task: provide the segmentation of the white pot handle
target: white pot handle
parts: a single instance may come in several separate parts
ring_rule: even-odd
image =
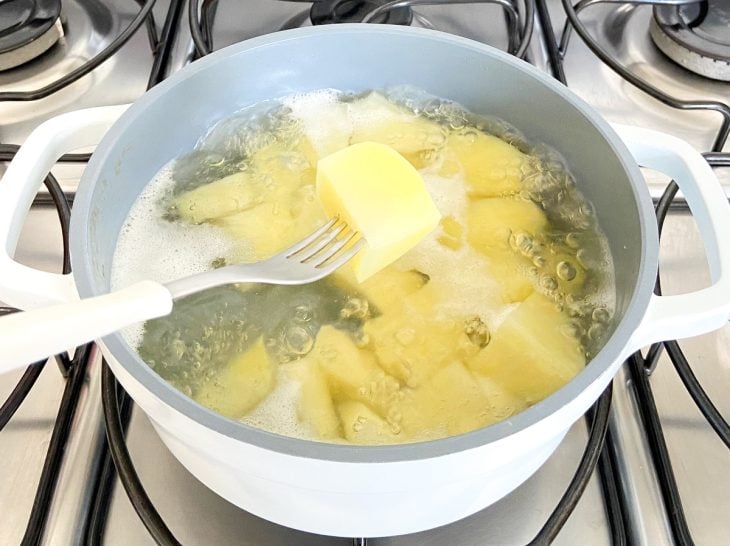
[[[121,105],[80,110],[60,115],[45,122],[33,131],[10,163],[0,183],[0,301],[21,309],[30,309],[76,299],[77,295],[71,276],[40,271],[16,262],[13,258],[22,227],[33,199],[44,178],[58,159],[65,153],[81,148],[98,144],[104,134],[129,105]]]
[[[679,339],[699,335],[721,328],[730,320],[730,228],[730,205],[712,169],[700,154],[686,142],[663,133],[635,127],[613,125],[615,130],[626,144],[639,165],[659,171],[671,177],[683,192],[703,239],[712,281],[711,287],[684,294],[668,296],[652,296],[643,320],[628,344],[634,351],[653,342],[671,339]]]

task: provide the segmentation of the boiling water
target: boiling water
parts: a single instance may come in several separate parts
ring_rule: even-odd
[[[313,197],[314,172],[311,156],[320,157],[349,143],[353,132],[382,124],[389,109],[348,108],[362,98],[328,90],[258,104],[216,125],[199,143],[195,151],[170,163],[150,182],[133,207],[118,240],[114,261],[112,284],[115,289],[146,278],[163,282],[229,263],[261,259],[256,239],[249,240],[235,220],[237,212],[198,222],[194,210],[180,210],[180,198],[227,176],[242,174],[257,192],[250,210],[260,211],[271,204],[272,212],[260,221],[259,230],[271,229],[280,249],[304,236],[325,219]],[[301,438],[320,439],[309,422],[302,422],[298,408],[301,380],[293,370],[314,347],[320,327],[329,324],[349,333],[364,348],[363,325],[382,312],[354,288],[330,278],[302,287],[262,286],[228,286],[203,292],[177,302],[171,316],[125,330],[124,337],[153,369],[181,391],[208,404],[200,393],[221,381],[221,373],[236,355],[245,354],[262,335],[269,355],[277,364],[273,389],[244,415],[231,415],[270,431]],[[388,97],[409,115],[431,121],[442,129],[432,134],[430,148],[405,157],[417,163],[428,190],[441,214],[464,224],[470,202],[469,186],[462,172],[443,173],[443,146],[450,134],[478,131],[497,136],[528,155],[521,171],[521,192],[516,198],[535,202],[547,211],[550,227],[540,242],[523,233],[508,233],[512,251],[531,260],[535,286],[569,317],[567,331],[588,358],[599,348],[608,330],[613,309],[612,264],[605,239],[600,233],[590,205],[578,192],[560,156],[552,150],[527,142],[515,129],[501,121],[474,115],[455,104],[426,95],[418,90],[401,88],[388,91]],[[434,293],[449,296],[435,299],[428,311],[430,321],[461,321],[477,352],[519,304],[504,298],[499,280],[490,275],[490,258],[465,241],[455,246],[444,244],[448,229],[442,225],[392,266],[400,272],[418,271]],[[494,414],[503,419],[532,403],[505,398]],[[564,294],[561,287],[576,276],[578,268],[585,273],[585,290]],[[400,430],[399,411],[390,406],[381,412],[392,433]],[[547,272],[545,262],[550,252],[567,252],[571,257]],[[281,177],[296,172],[294,188],[285,196],[276,189]],[[410,397],[412,388],[384,374],[398,392]],[[276,152],[265,156],[266,168],[256,163],[262,149]],[[448,434],[441,428],[419,437],[430,438]],[[419,439],[389,436],[385,443]],[[408,337],[409,324],[395,334]],[[158,244],[148,245],[152,233]]]

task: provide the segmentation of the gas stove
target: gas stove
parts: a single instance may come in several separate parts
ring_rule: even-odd
[[[700,401],[721,434],[717,434],[692,399],[702,397],[684,366],[682,355],[721,415],[730,415],[730,402],[724,394],[730,381],[730,327],[713,334],[650,348],[628,361],[592,412],[574,426],[556,452],[536,474],[506,498],[467,519],[431,531],[399,537],[321,537],[277,526],[247,513],[221,499],[192,477],[163,446],[146,418],[103,371],[100,355],[93,347],[0,378],[0,399],[11,396],[0,410],[1,506],[0,544],[149,544],[170,542],[172,536],[182,544],[517,544],[554,542],[558,544],[721,544],[730,533],[728,490],[730,485],[726,424]],[[352,0],[218,2],[206,0],[189,5],[179,0],[84,2],[78,0],[7,0],[0,2],[0,172],[34,127],[58,113],[86,107],[130,102],[159,81],[206,53],[258,35],[306,25],[364,21],[421,26],[464,36],[516,54],[564,83],[611,121],[657,129],[685,139],[706,156],[730,196],[730,84],[727,77],[730,8],[724,0],[698,2],[585,0],[574,7],[565,0],[418,1]],[[49,272],[64,268],[62,224],[90,150],[77,150],[55,166],[46,184],[54,191],[41,191],[27,219],[15,258]],[[664,221],[660,265],[663,294],[677,293],[709,285],[703,245],[682,197],[664,192],[670,180],[648,170],[645,177]]]

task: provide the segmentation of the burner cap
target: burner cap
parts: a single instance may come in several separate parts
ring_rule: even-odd
[[[318,0],[313,3],[309,13],[313,25],[337,23],[359,23],[368,13],[390,0]],[[401,25],[410,25],[413,19],[413,13],[409,6],[391,9],[385,14],[376,18],[371,22]]]
[[[671,59],[688,70],[709,78],[730,82],[730,3],[726,0],[706,0],[701,2],[676,6],[655,6],[653,10],[654,15],[650,27],[650,34],[657,47]]]
[[[61,0],[5,0],[0,2],[0,70],[4,70],[18,66],[33,59],[47,50],[64,34],[60,22]]]

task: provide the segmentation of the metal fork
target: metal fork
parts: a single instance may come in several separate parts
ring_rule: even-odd
[[[341,267],[356,255],[365,244],[365,240],[338,217],[334,217],[319,229],[287,249],[265,260],[253,263],[231,265],[182,278],[165,284],[175,300],[206,289],[222,285],[249,282],[289,285],[305,284],[321,279]]]

